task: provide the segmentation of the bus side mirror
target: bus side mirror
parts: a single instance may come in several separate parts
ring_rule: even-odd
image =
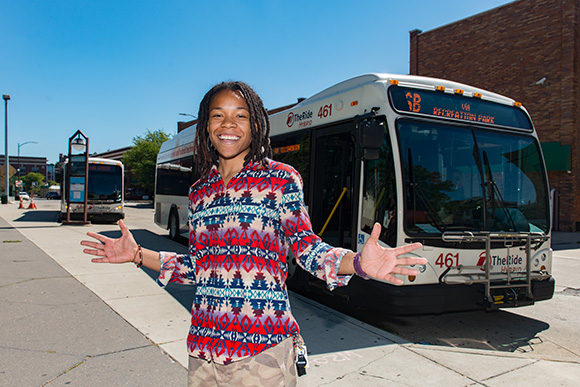
[[[359,125],[359,137],[363,160],[377,160],[379,157],[379,151],[383,144],[385,129],[384,121],[370,118],[360,122]]]

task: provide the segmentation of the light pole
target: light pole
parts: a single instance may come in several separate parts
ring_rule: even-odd
[[[3,98],[5,102],[5,186],[6,204],[9,196],[9,166],[8,143],[8,100],[10,100],[10,95],[4,94]]]
[[[18,175],[18,180],[20,180],[20,175],[21,177],[20,170],[20,147],[26,144],[32,143],[37,144],[38,144],[37,142],[33,141],[29,141],[22,143],[18,143],[18,159],[17,157],[18,163],[18,167],[17,171]]]

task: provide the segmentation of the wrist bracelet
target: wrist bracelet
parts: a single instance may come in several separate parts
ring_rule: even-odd
[[[366,280],[370,279],[370,278],[362,269],[360,261],[361,256],[361,252],[358,252],[353,259],[353,264],[355,271],[356,275]]]
[[[143,265],[143,254],[142,249],[140,245],[138,245],[138,251],[135,256],[137,256],[138,253],[139,255],[139,263],[135,262],[138,269],[139,268]]]

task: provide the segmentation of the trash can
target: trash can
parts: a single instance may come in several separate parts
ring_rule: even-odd
[[[4,194],[0,196],[0,203],[3,204],[8,204],[8,196]]]

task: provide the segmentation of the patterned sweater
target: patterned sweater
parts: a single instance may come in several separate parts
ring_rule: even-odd
[[[192,309],[192,320],[187,341],[189,355],[223,364],[253,356],[275,345],[288,337],[299,333],[299,328],[291,312],[285,281],[287,277],[287,256],[290,248],[301,267],[326,282],[329,290],[347,284],[351,276],[337,276],[341,259],[349,250],[329,246],[314,234],[304,203],[301,177],[291,166],[267,159],[268,168],[256,163],[249,163],[225,187],[221,176],[215,167],[197,189],[190,191],[189,224],[189,254],[161,252],[161,271],[157,281],[162,286],[170,282],[198,285]]]

